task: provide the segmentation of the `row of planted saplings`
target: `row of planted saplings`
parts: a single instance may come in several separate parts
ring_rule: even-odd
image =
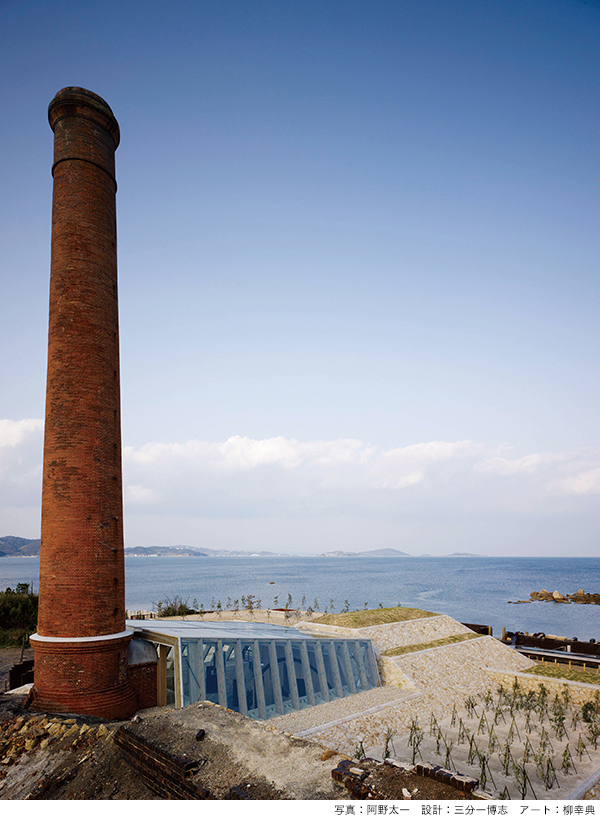
[[[196,614],[201,616],[208,613],[238,612],[242,611],[253,612],[261,610],[263,603],[262,599],[252,594],[248,594],[234,599],[228,597],[225,603],[213,596],[210,603],[210,608],[206,608],[203,603],[198,603],[197,598],[193,599],[191,606],[189,604],[189,598],[184,599],[178,595],[164,597],[164,599],[153,605],[159,617],[170,617]],[[283,610],[287,613],[294,611],[294,603],[292,595],[288,593],[287,598],[277,595],[273,597],[273,605],[266,608],[269,610]],[[319,602],[316,597],[311,603],[307,603],[307,599],[304,595],[298,605],[299,610],[309,616],[321,611]],[[334,613],[336,609],[335,599],[331,599],[323,608],[323,614]],[[349,602],[346,598],[341,608],[337,606],[340,613],[347,613],[350,609]],[[369,605],[366,601],[363,609],[368,609]],[[378,604],[381,609],[383,604]]]
[[[559,786],[558,771],[567,776],[572,772],[577,772],[576,761],[591,757],[589,749],[597,750],[600,737],[600,692],[590,701],[579,707],[574,703],[568,684],[563,686],[561,694],[551,698],[547,688],[541,683],[536,690],[524,690],[516,679],[511,689],[499,686],[494,695],[490,690],[478,697],[470,696],[464,701],[465,717],[461,716],[455,704],[450,719],[450,729],[445,733],[434,712],[430,716],[428,733],[435,743],[435,751],[446,769],[457,770],[453,758],[453,750],[463,745],[467,752],[467,765],[476,767],[481,789],[492,787],[498,791],[490,762],[495,754],[504,778],[511,778],[517,794],[523,800],[528,794],[537,799],[531,777],[537,776],[546,790]],[[407,745],[411,750],[413,764],[422,757],[421,750],[427,728],[420,725],[417,717],[410,721]],[[509,787],[505,785],[497,798],[511,799]],[[554,749],[552,734],[555,741],[566,742],[561,752]],[[389,751],[391,736],[388,729],[384,754]],[[521,753],[516,755],[517,742],[521,744]]]

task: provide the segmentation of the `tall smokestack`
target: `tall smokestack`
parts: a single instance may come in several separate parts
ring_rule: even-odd
[[[114,154],[120,140],[119,125],[104,99],[82,88],[69,87],[59,91],[49,106],[49,123],[54,132],[52,239],[48,362],[44,454],[38,632],[30,639],[35,651],[35,681],[29,707],[43,711],[83,713],[113,719],[129,717],[136,709],[135,694],[127,679],[127,652],[132,633],[126,630],[122,498],[116,227],[116,187]]]

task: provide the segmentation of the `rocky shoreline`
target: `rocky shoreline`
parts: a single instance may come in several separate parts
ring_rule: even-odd
[[[600,593],[586,593],[584,589],[580,589],[576,592],[572,594],[563,595],[556,590],[552,593],[543,588],[540,592],[533,591],[530,596],[530,601],[543,601],[559,603],[595,604],[600,606]]]

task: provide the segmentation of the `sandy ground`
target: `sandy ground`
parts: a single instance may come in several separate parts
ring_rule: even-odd
[[[481,697],[473,713],[459,707],[453,715],[415,723],[413,735],[423,736],[417,743],[417,757],[479,779],[481,788],[497,798],[512,799],[523,799],[565,799],[572,793],[577,783],[581,783],[600,768],[600,742],[596,750],[588,734],[588,728],[574,709],[566,709],[565,736],[556,727],[551,713],[541,720],[536,712],[515,711],[512,716],[506,707],[496,714],[493,706],[485,709]],[[392,738],[392,755],[411,762],[414,742],[410,733]],[[367,754],[381,757],[383,748],[367,749]],[[520,774],[515,767],[522,767]]]

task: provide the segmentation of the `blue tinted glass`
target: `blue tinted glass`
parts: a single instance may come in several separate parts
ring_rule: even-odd
[[[204,641],[203,662],[206,699],[215,703],[219,703],[218,692],[218,684],[217,665],[216,661],[217,655],[217,642]]]
[[[183,706],[205,699],[263,720],[296,709],[301,709],[379,685],[379,676],[371,642],[366,640],[317,637],[291,628],[260,624],[213,622],[209,624],[194,622],[141,621],[128,623],[142,638],[145,631],[177,637],[181,648],[181,662],[176,675],[173,649],[169,649],[166,669],[167,704],[175,705],[175,690],[181,691]]]
[[[275,696],[273,683],[273,679],[269,646],[268,642],[259,641],[261,661],[261,670],[266,708],[274,707],[275,701]]]
[[[307,642],[307,653],[311,678],[316,701],[321,703],[323,699],[321,688],[321,680],[319,674],[317,655],[317,642]]]

